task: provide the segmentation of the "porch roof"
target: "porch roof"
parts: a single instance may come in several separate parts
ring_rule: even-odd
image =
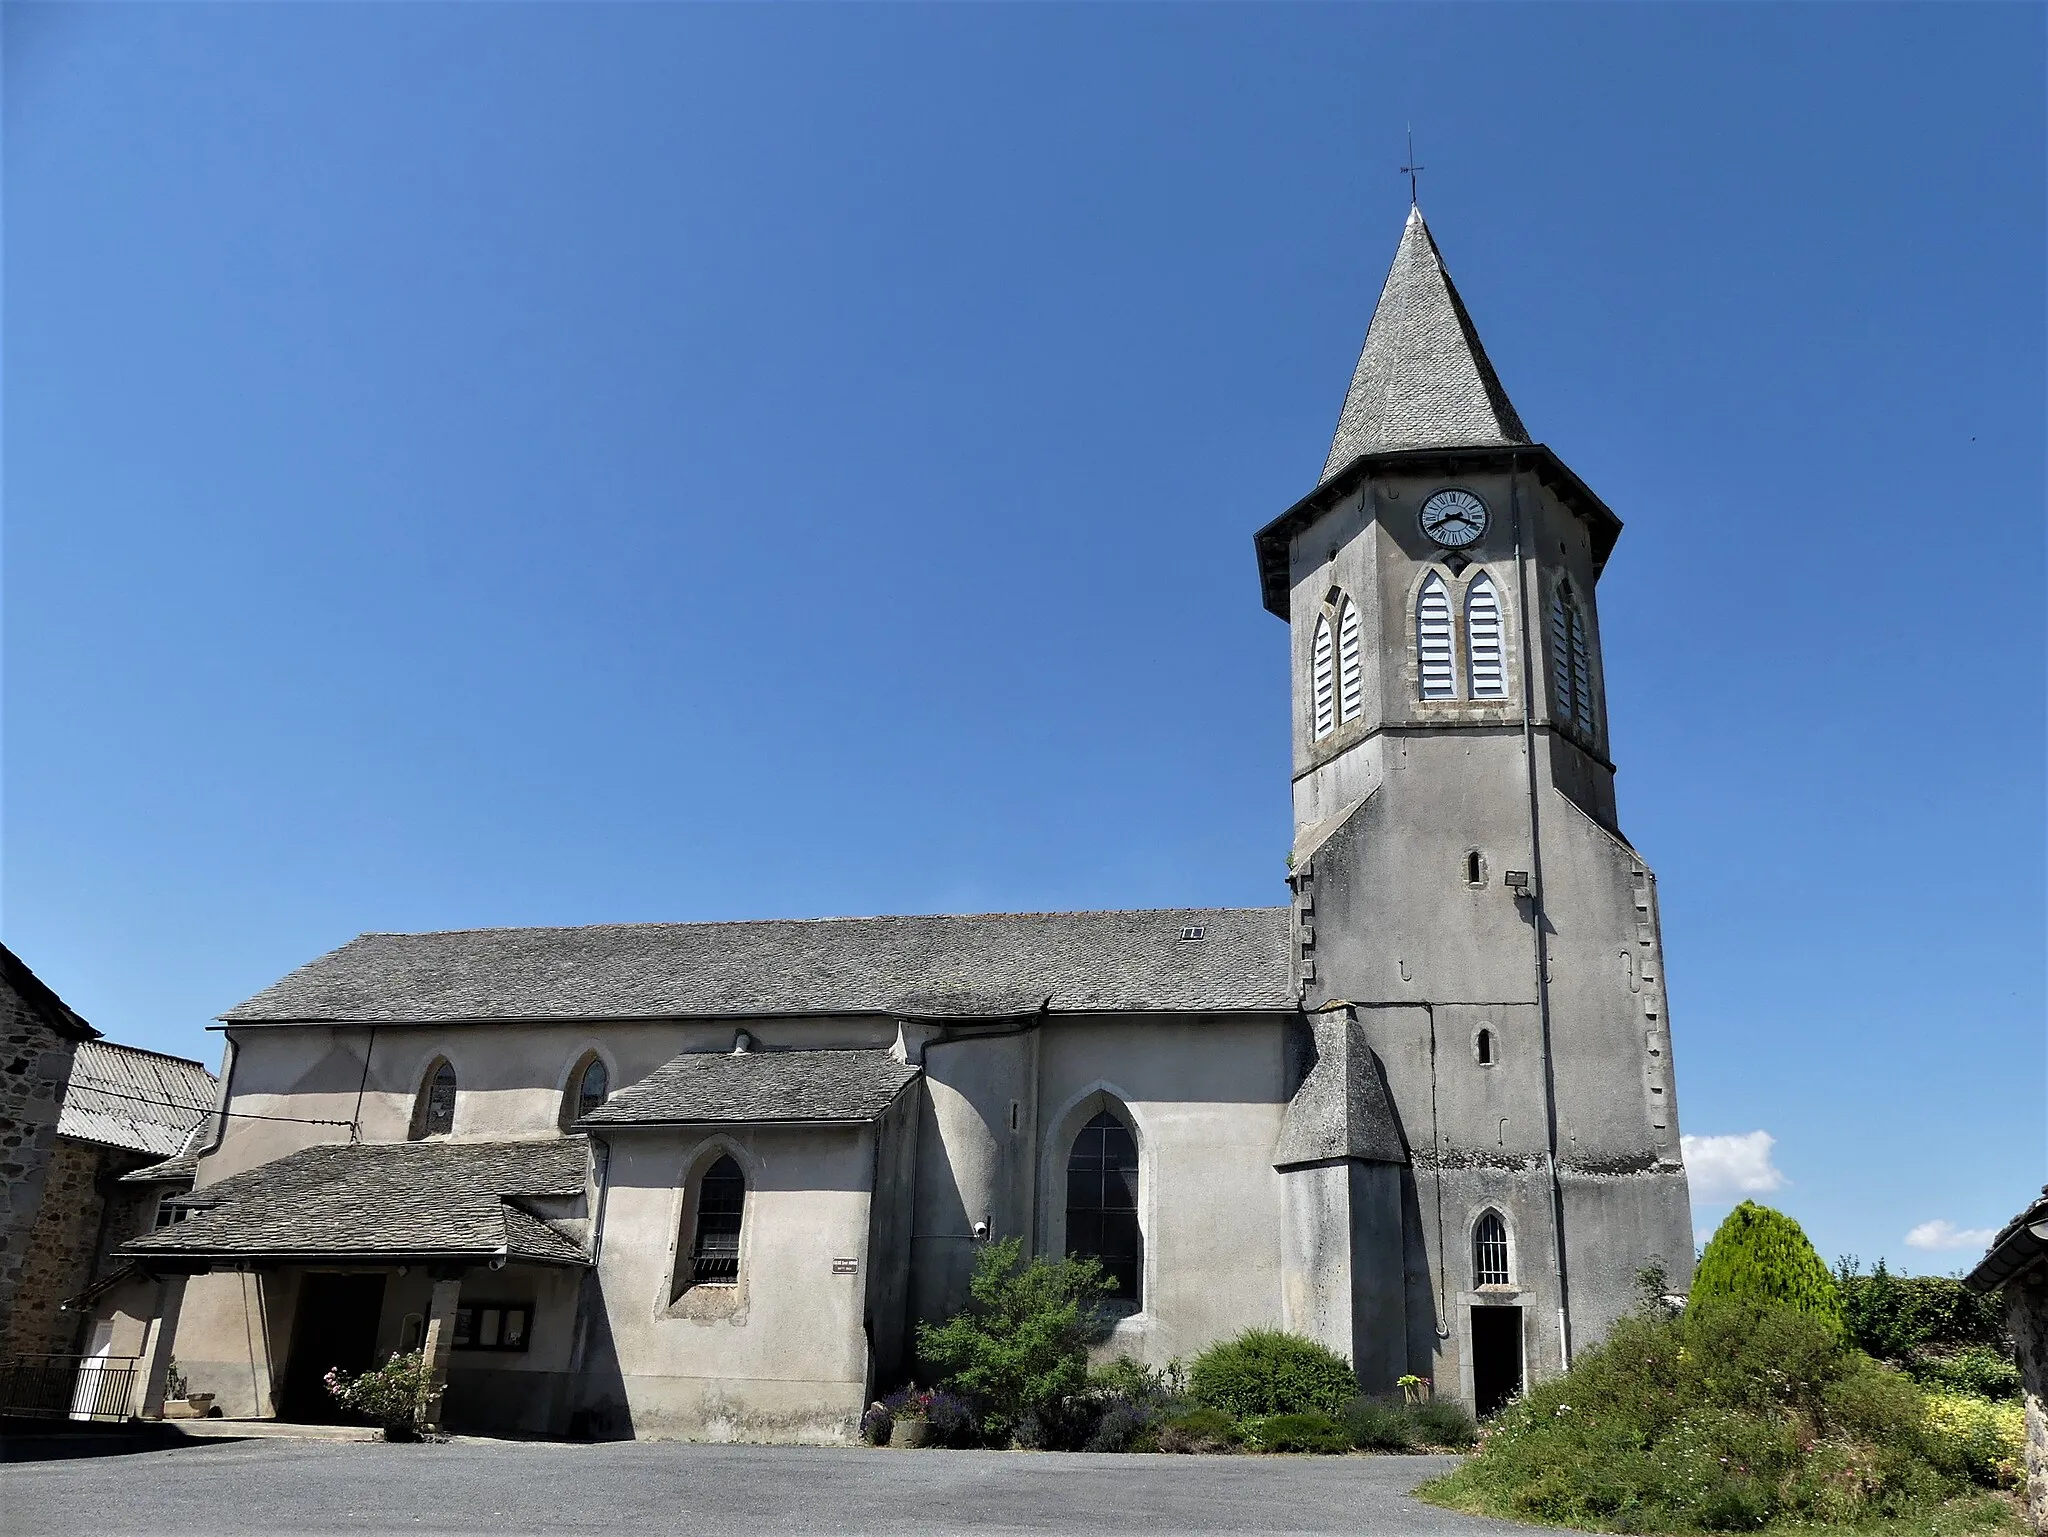
[[[589,1263],[582,1219],[550,1218],[525,1202],[582,1195],[586,1189],[590,1142],[583,1135],[528,1142],[427,1142],[312,1146],[202,1188],[181,1203],[195,1208],[188,1219],[125,1244],[121,1256],[138,1261],[230,1261],[349,1258],[368,1261],[492,1259],[567,1265]]]

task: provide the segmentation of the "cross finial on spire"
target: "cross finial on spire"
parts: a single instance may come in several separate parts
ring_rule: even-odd
[[[1408,126],[1407,136],[1408,154],[1407,163],[1400,168],[1402,173],[1408,175],[1411,185],[1411,206],[1419,206],[1417,173],[1426,168],[1415,162],[1413,146],[1412,124]]]

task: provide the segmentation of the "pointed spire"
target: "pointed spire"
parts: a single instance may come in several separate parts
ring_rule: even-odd
[[[1320,480],[1325,481],[1363,454],[1401,449],[1526,444],[1531,441],[1499,382],[1418,208],[1412,206],[1394,261],[1376,307]]]

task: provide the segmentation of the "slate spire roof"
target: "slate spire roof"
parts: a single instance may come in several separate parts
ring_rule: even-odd
[[[1418,207],[1411,208],[1397,252],[1377,304],[1318,484],[1327,481],[1363,454],[1409,449],[1520,445],[1531,441],[1491,364]]]

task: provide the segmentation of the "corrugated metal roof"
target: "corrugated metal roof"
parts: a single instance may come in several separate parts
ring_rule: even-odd
[[[184,1151],[192,1132],[210,1117],[216,1105],[217,1081],[200,1063],[97,1039],[78,1044],[58,1126],[60,1136],[167,1158]]]

